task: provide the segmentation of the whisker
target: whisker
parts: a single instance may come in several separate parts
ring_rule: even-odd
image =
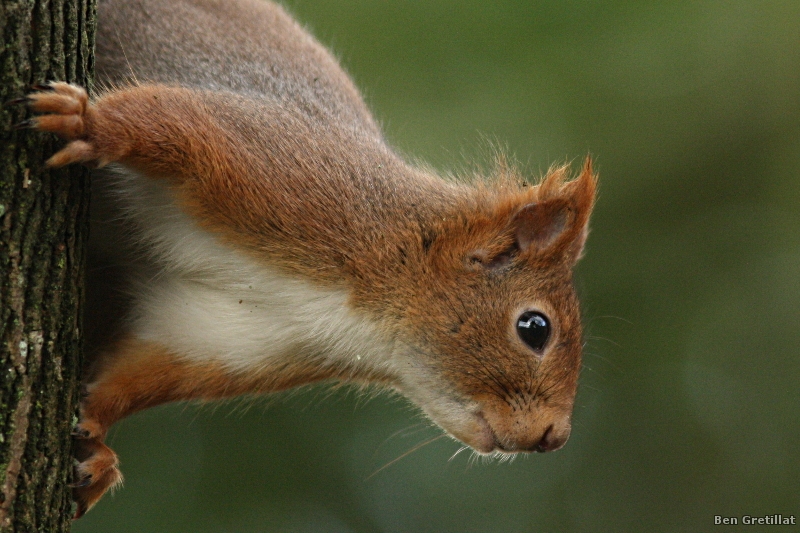
[[[414,435],[431,427],[427,422],[420,422],[400,429],[396,431],[384,439],[374,450],[373,457],[379,452],[382,447],[386,445],[389,441],[398,436],[405,438]]]
[[[626,323],[630,325],[636,325],[631,321],[621,317],[610,315],[603,315],[601,316],[596,316],[592,318],[592,320],[597,319],[614,319],[619,320]]]
[[[600,336],[590,335],[586,335],[585,338],[591,340],[600,340],[608,342],[619,348],[623,347],[618,343],[608,338]]]
[[[582,388],[588,389],[592,390],[596,392],[602,392],[602,390],[596,387],[590,386],[591,385],[582,384],[581,387]],[[586,407],[584,406],[583,406],[581,407]]]
[[[469,458],[467,462],[467,469],[468,469],[475,464],[476,464],[480,457],[482,457],[477,451],[473,450],[472,450]]]
[[[412,453],[425,446],[433,442],[446,436],[444,433],[439,435],[421,443],[415,446],[409,450],[393,460],[378,469],[364,479],[366,482],[380,472],[404,458]]]
[[[584,354],[585,356],[589,356],[597,360],[599,360],[608,365],[615,371],[620,371],[620,367],[611,360],[611,359],[599,354],[600,353],[585,351]]]
[[[448,460],[448,462],[452,461],[453,459],[463,451],[469,449],[469,446],[461,446]]]
[[[591,367],[585,364],[582,364],[582,369],[584,369],[604,379],[606,379],[605,378]]]

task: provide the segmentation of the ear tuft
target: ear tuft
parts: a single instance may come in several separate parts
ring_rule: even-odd
[[[591,159],[587,157],[580,175],[572,181],[567,181],[570,167],[566,165],[551,169],[540,184],[521,192],[505,190],[496,196],[500,201],[493,206],[494,213],[484,221],[494,235],[466,257],[467,268],[500,269],[518,260],[524,261],[534,259],[560,263],[564,260],[573,264],[580,258],[588,231],[588,222],[594,202],[597,176],[593,173]]]
[[[570,166],[567,164],[556,167],[551,167],[543,180],[537,187],[537,201],[543,202],[560,196],[562,187],[568,176]]]

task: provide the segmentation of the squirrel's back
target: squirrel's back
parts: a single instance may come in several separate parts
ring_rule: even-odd
[[[125,84],[135,81],[231,92],[262,97],[267,95],[284,105],[294,106],[309,113],[326,112],[338,121],[345,121],[378,137],[380,132],[356,88],[338,64],[337,60],[278,5],[264,0],[101,0],[98,4],[98,24],[96,69],[99,84]]]
[[[312,265],[315,271],[338,267],[361,252],[360,243],[349,235],[363,235],[371,248],[381,244],[388,233],[420,230],[431,220],[439,220],[475,196],[464,187],[450,184],[407,163],[388,146],[354,85],[332,56],[277,4],[261,0],[138,0],[107,0],[99,2],[97,66],[99,88],[153,83],[199,90],[197,96],[211,112],[202,116],[202,126],[194,126],[206,152],[237,150],[238,154],[220,154],[236,161],[243,186],[238,192],[243,203],[261,203],[270,214],[256,238],[259,250],[275,245],[271,255],[277,260],[304,250],[293,266]],[[251,230],[256,224],[243,219],[237,222]],[[254,208],[242,205],[241,214],[252,213]]]

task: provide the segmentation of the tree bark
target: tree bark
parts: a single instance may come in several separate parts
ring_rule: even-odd
[[[0,109],[0,373],[0,532],[69,531],[72,501],[68,484],[72,475],[72,440],[70,435],[77,411],[82,344],[81,317],[86,240],[88,236],[88,174],[81,168],[47,171],[42,163],[58,146],[56,138],[32,131],[12,129],[29,114],[23,105],[7,105]],[[3,46],[0,51],[0,103],[24,96],[31,85],[53,80],[64,80],[90,87],[94,63],[95,0],[3,0],[0,4],[0,30]]]

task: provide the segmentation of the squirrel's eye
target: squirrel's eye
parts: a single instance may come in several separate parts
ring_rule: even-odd
[[[550,325],[548,320],[543,314],[533,311],[527,311],[518,317],[516,328],[521,339],[532,349],[538,351],[542,350],[548,339],[550,334]]]

